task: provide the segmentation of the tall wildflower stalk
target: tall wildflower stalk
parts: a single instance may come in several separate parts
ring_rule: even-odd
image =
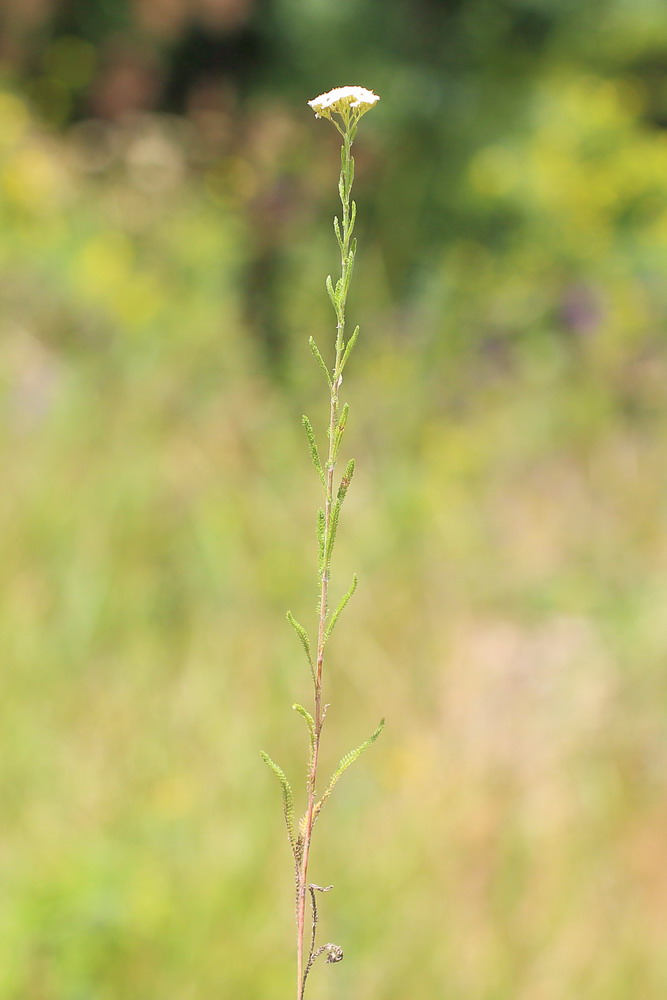
[[[297,824],[292,788],[283,770],[265,753],[261,755],[281,784],[284,816],[294,861],[296,904],[297,1000],[303,1000],[309,973],[317,958],[324,954],[328,963],[335,963],[343,958],[342,948],[331,943],[317,945],[318,893],[329,891],[333,886],[320,886],[309,881],[309,860],[315,823],[343,772],[377,739],[384,725],[384,719],[369,739],[343,756],[321,794],[317,790],[321,740],[328,706],[324,701],[323,684],[326,647],[336,624],[357,586],[357,575],[333,612],[329,609],[329,590],[332,556],[342,508],[353,477],[355,462],[350,458],[340,479],[336,475],[339,452],[349,413],[348,403],[341,404],[339,397],[344,370],[358,337],[359,327],[346,340],[346,303],[356,255],[356,240],[353,236],[357,206],[350,196],[355,173],[351,150],[359,120],[379,100],[378,96],[362,87],[344,87],[335,89],[309,102],[317,117],[329,119],[342,136],[339,188],[342,216],[334,218],[334,230],[341,256],[341,273],[335,284],[330,275],[326,280],[326,287],[336,318],[335,357],[332,369],[328,366],[313,338],[309,340],[310,348],[326,380],[329,396],[329,416],[326,457],[323,463],[311,422],[305,415],[303,421],[312,461],[323,489],[323,505],[317,512],[316,529],[318,548],[318,611],[315,643],[311,642],[308,632],[289,611],[286,616],[301,644],[309,667],[313,690],[312,712],[298,703],[292,706],[306,724],[310,746],[307,775],[305,812]],[[308,902],[310,906],[310,928],[306,931]]]

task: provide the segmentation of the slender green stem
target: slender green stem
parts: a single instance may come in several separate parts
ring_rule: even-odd
[[[312,676],[314,709],[312,714],[300,704],[293,705],[306,723],[309,732],[310,756],[307,779],[307,808],[297,827],[294,820],[294,798],[286,773],[266,753],[261,755],[281,784],[284,816],[295,865],[297,947],[297,1000],[304,1000],[307,977],[316,959],[326,953],[328,963],[336,963],[343,958],[342,948],[331,943],[316,947],[318,911],[314,893],[331,889],[309,883],[309,863],[314,823],[342,773],[379,736],[384,720],[368,740],[342,757],[323,794],[317,800],[317,785],[321,738],[327,710],[323,697],[325,648],[334,627],[357,585],[357,576],[330,616],[328,606],[331,563],[341,509],[352,479],[355,463],[350,459],[339,483],[335,484],[337,458],[348,415],[348,404],[340,406],[339,395],[344,369],[357,338],[359,327],[345,343],[345,311],[356,251],[353,235],[357,207],[350,196],[354,178],[354,161],[350,153],[359,120],[379,100],[379,96],[361,87],[344,87],[335,89],[309,102],[318,117],[328,118],[343,138],[339,184],[342,218],[334,218],[334,229],[341,256],[341,272],[335,286],[330,275],[325,283],[336,317],[335,357],[333,368],[329,368],[314,340],[310,337],[310,348],[325,376],[329,391],[328,447],[326,461],[321,460],[316,437],[309,419],[303,417],[311,458],[324,490],[324,503],[317,516],[319,602],[316,650],[312,649],[306,629],[288,612],[287,617],[304,650]],[[309,952],[305,954],[306,899],[310,892],[312,916]]]
[[[308,870],[316,803],[316,789],[320,744],[326,708],[323,703],[323,675],[327,632],[328,596],[331,560],[337,516],[334,483],[337,453],[338,430],[340,417],[339,391],[342,380],[342,366],[345,347],[345,312],[347,295],[354,259],[352,236],[354,222],[350,199],[354,165],[351,153],[354,131],[347,128],[342,132],[343,140],[339,189],[342,208],[342,225],[340,233],[341,263],[341,275],[332,300],[337,318],[335,353],[335,360],[330,385],[328,441],[328,457],[325,465],[324,540],[324,557],[320,572],[318,614],[318,634],[314,683],[314,741],[307,781],[307,804],[303,832],[303,847],[297,873],[296,921],[297,927],[297,1000],[303,1000],[309,964],[304,964],[304,950],[306,903],[308,888]]]

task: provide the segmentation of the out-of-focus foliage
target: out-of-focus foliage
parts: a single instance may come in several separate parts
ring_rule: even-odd
[[[331,322],[323,277],[336,266],[331,218],[338,164],[335,141],[304,103],[330,85],[360,82],[383,96],[356,149],[360,249],[350,317],[363,331],[345,387],[354,413],[345,447],[358,459],[335,566],[341,594],[355,570],[361,582],[332,644],[330,769],[381,714],[389,719],[382,745],[348,781],[323,823],[312,875],[336,883],[323,912],[323,933],[345,948],[345,962],[313,975],[313,996],[478,1000],[620,1000],[667,995],[665,839],[665,634],[667,150],[659,69],[667,44],[665,6],[655,1],[389,4],[276,3],[67,6],[5,4],[0,132],[1,591],[0,870],[0,1000],[277,999],[292,989],[290,869],[275,796],[257,750],[276,750],[298,789],[303,733],[281,706],[302,699],[308,678],[283,612],[290,606],[302,622],[313,610],[316,494],[299,415],[317,413],[320,376],[306,343],[311,332],[324,345]],[[224,51],[228,60],[198,76],[188,53]],[[127,42],[132,23],[142,25],[142,45]],[[168,32],[158,10],[174,14]]]

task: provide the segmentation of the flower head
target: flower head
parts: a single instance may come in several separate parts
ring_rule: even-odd
[[[340,125],[330,116],[334,114],[339,115],[345,128],[356,124],[361,117],[381,98],[366,88],[355,86],[336,88],[308,102],[317,117],[324,117],[333,122],[340,131]]]

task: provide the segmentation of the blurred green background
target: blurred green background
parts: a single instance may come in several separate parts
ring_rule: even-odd
[[[332,344],[332,322],[323,277],[337,266],[330,221],[336,205],[337,134],[309,111],[305,101],[334,86],[359,83],[382,95],[356,142],[359,256],[348,316],[363,329],[344,388],[351,406],[346,452],[359,462],[337,548],[334,597],[357,570],[361,584],[332,643],[326,768],[388,716],[383,740],[345,777],[319,829],[311,877],[336,886],[322,906],[322,936],[346,949],[344,963],[312,973],[312,1000],[650,1000],[667,996],[666,908],[667,386],[667,5],[661,0],[136,0],[5,0],[0,15],[0,298],[1,454],[0,999],[15,1000],[277,1000],[293,994],[291,873],[276,784],[257,753],[266,748],[301,785],[305,734],[289,705],[307,698],[308,678],[284,611],[314,620],[313,519],[319,492],[299,423],[304,411],[322,433],[327,407],[306,338]]]

